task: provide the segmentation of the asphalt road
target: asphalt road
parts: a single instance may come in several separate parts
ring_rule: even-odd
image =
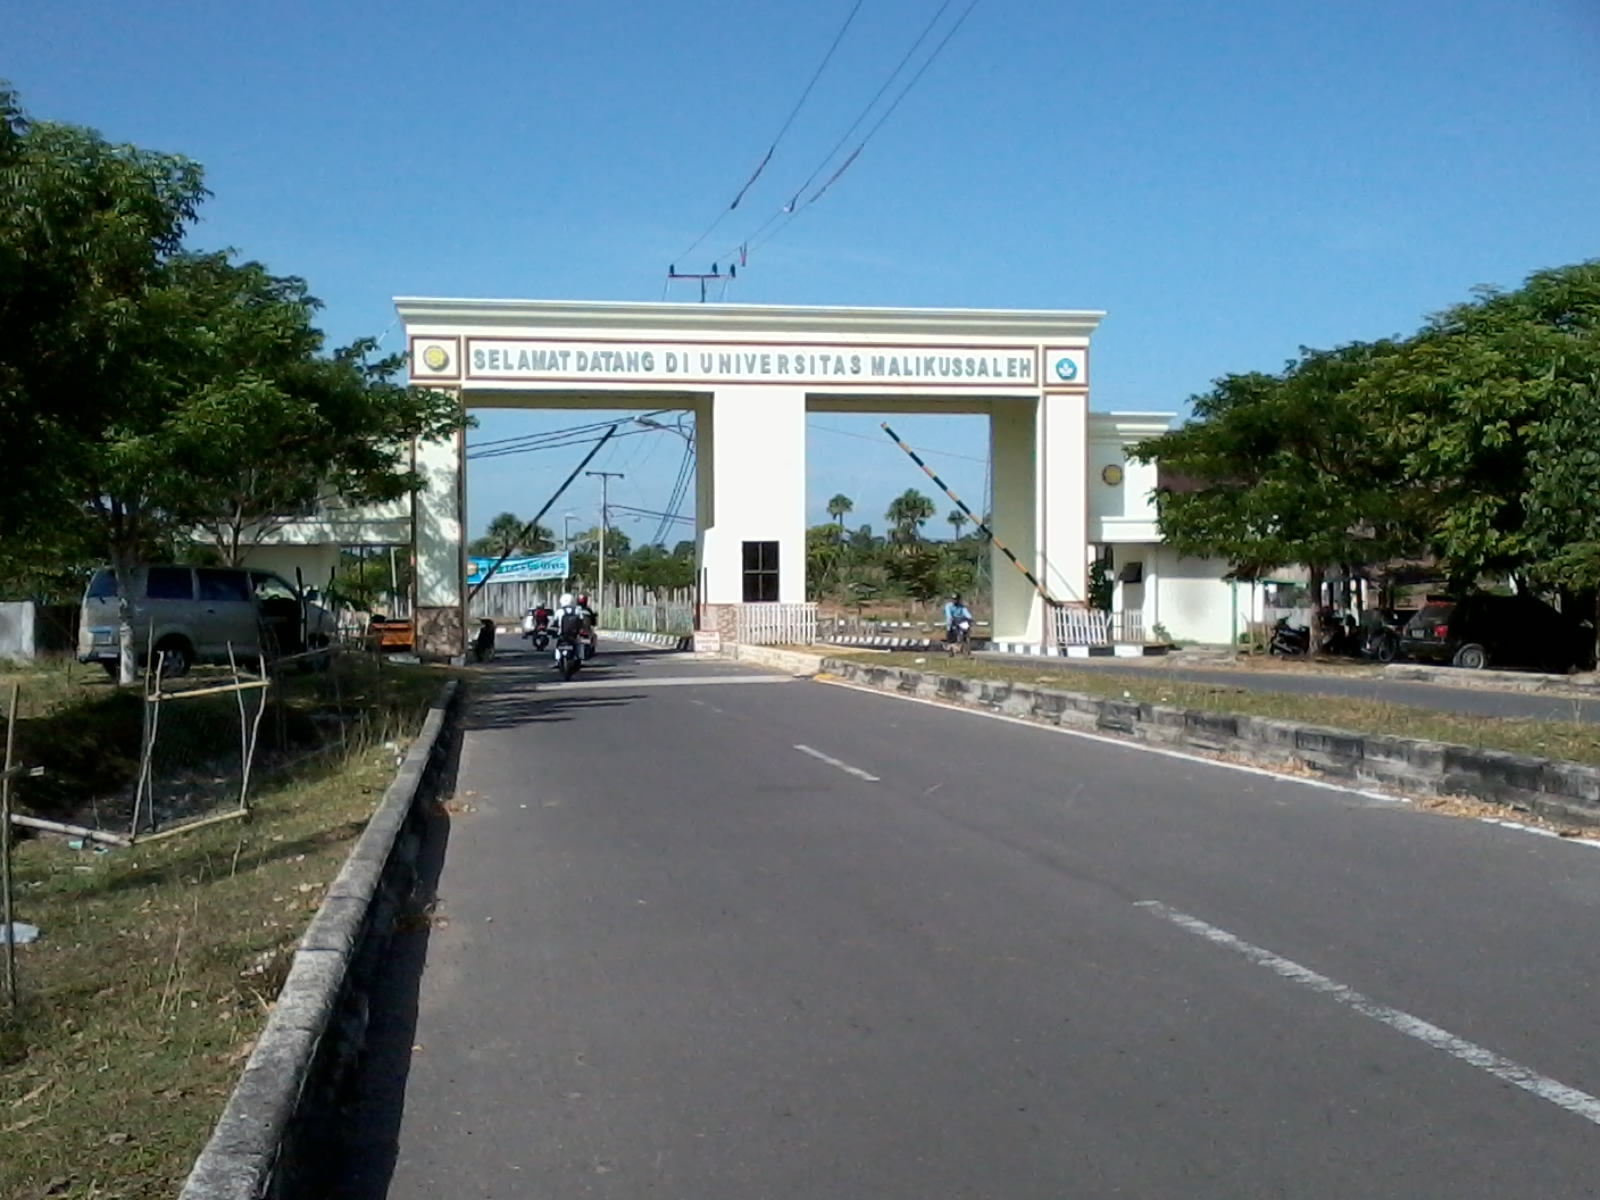
[[[1594,848],[1237,770],[853,690],[613,646],[569,686],[511,654],[492,663],[460,749],[456,812],[429,845],[443,866],[434,928],[401,936],[373,1023],[377,1046],[350,1120],[343,1197],[672,1197],[687,1200],[928,1200],[945,1197],[1404,1200],[1600,1196],[1600,971],[1594,955],[1600,856]]]
[[[982,653],[979,657],[1057,670],[1091,670],[1142,678],[1165,678],[1261,691],[1357,698],[1387,703],[1481,716],[1512,717],[1566,721],[1600,722],[1600,699],[1582,699],[1366,677],[1343,677],[1332,674],[1295,674],[1273,671],[1244,671],[1219,668],[1134,665],[1111,658],[1074,659]]]

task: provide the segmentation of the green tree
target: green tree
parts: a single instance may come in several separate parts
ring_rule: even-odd
[[[845,560],[847,549],[839,525],[823,524],[808,528],[806,536],[806,580],[808,597],[818,600],[829,593]]]
[[[841,530],[844,526],[844,517],[853,511],[853,500],[841,493],[833,496],[828,502],[826,510],[830,516],[836,520]]]
[[[109,143],[94,131],[65,124],[29,121],[14,91],[0,83],[0,368],[0,445],[28,450],[7,455],[6,486],[0,489],[0,531],[13,548],[32,530],[52,536],[75,503],[69,480],[83,444],[119,418],[126,391],[137,388],[146,354],[145,327],[134,310],[159,283],[167,259],[177,252],[205,194],[200,166],[186,158]]]
[[[484,536],[469,543],[469,554],[475,557],[496,558],[508,553],[518,556],[525,556],[546,553],[555,547],[553,532],[542,525],[535,525],[524,537],[525,520],[510,512],[502,512],[493,517],[486,527]]]
[[[1458,587],[1484,576],[1521,575],[1558,552],[1547,522],[1536,544],[1528,522],[1527,502],[1539,472],[1563,454],[1544,427],[1551,420],[1564,429],[1574,399],[1600,369],[1600,259],[1534,273],[1516,290],[1480,289],[1475,298],[1433,317],[1362,383],[1357,399],[1380,419],[1384,438],[1398,457],[1395,480],[1403,482],[1405,499],[1421,510],[1432,548],[1443,559]]]
[[[888,580],[908,597],[922,603],[931,602],[946,590],[945,579],[945,564],[941,555],[925,547],[913,545],[886,561],[885,570]]]
[[[453,431],[464,422],[458,407],[442,397],[394,383],[400,365],[367,363],[368,342],[328,357],[312,320],[318,306],[299,279],[274,277],[256,263],[234,264],[227,255],[186,253],[181,240],[204,194],[199,167],[185,159],[111,145],[88,129],[23,121],[9,92],[0,96],[0,152],[6,201],[0,208],[0,428],[26,445],[1,499],[7,554],[33,539],[88,546],[111,561],[122,597],[127,597],[132,567],[208,529],[222,550],[237,558],[244,529],[285,518],[333,488],[356,501],[399,497],[419,484],[401,455],[409,438]],[[122,621],[122,680],[132,682],[132,630]]]
[[[1575,611],[1593,618],[1600,639],[1600,375],[1599,371],[1584,382],[1573,384],[1554,404],[1542,423],[1534,450],[1538,464],[1523,504],[1527,515],[1525,531],[1531,562],[1529,574],[1536,583],[1558,590]]]
[[[968,520],[967,514],[958,508],[950,510],[945,519],[952,527],[953,532],[952,539],[957,541],[961,538],[964,527]]]
[[[1256,373],[1223,377],[1209,393],[1193,398],[1193,418],[1185,427],[1131,447],[1130,456],[1145,461],[1157,461],[1185,482],[1157,497],[1161,535],[1181,553],[1225,558],[1242,571],[1262,571],[1294,564],[1306,565],[1315,595],[1329,569],[1386,561],[1414,544],[1416,533],[1403,492],[1397,493],[1398,461],[1358,396],[1358,387],[1393,349],[1388,343],[1350,345],[1331,351],[1305,351],[1279,375]]]
[[[922,525],[935,514],[934,504],[927,496],[914,489],[907,489],[904,493],[892,500],[884,517],[892,526],[891,539],[903,547],[913,546],[920,542]]]

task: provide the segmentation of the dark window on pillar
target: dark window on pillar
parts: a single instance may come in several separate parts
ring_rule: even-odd
[[[747,541],[742,543],[743,553],[743,600],[747,603],[762,603],[777,602],[779,598],[779,543],[775,541]]]

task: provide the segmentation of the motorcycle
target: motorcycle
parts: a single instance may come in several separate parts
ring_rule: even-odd
[[[548,626],[549,616],[547,610],[540,608],[528,609],[522,623],[522,635],[528,638],[536,651],[543,651],[549,646],[550,634]]]
[[[1288,617],[1279,619],[1274,625],[1268,647],[1269,654],[1292,656],[1309,654],[1310,649],[1310,628],[1290,624]]]
[[[971,618],[963,617],[953,622],[949,628],[946,646],[947,653],[951,655],[971,653],[970,638],[972,623]]]
[[[581,666],[581,656],[575,640],[566,638],[557,638],[554,653],[555,666],[563,681],[569,681]]]
[[[496,630],[494,620],[483,617],[480,621],[480,627],[473,641],[473,650],[474,656],[478,662],[484,662],[493,656],[495,645]]]

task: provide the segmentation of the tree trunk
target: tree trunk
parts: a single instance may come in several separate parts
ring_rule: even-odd
[[[1323,637],[1322,617],[1324,570],[1323,566],[1310,566],[1308,570],[1309,587],[1311,602],[1310,610],[1308,656],[1319,652]]]
[[[113,568],[116,579],[119,617],[118,630],[118,682],[120,686],[131,686],[137,682],[137,648],[135,642],[135,632],[132,621],[132,566],[123,555],[118,554],[113,561]]]

